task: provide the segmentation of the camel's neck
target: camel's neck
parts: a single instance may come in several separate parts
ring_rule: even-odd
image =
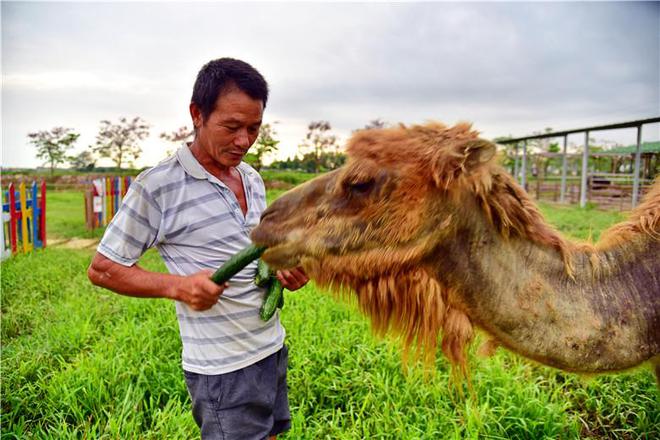
[[[558,250],[520,237],[505,239],[486,221],[475,220],[473,224],[459,229],[453,239],[443,242],[436,255],[437,278],[458,292],[458,300],[476,323],[509,348],[542,363],[567,370],[589,372],[619,370],[636,365],[660,352],[660,242],[640,237],[607,250],[583,249],[570,245],[574,269],[573,278],[567,272],[564,259]]]

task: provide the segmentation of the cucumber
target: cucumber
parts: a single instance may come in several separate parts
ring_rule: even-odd
[[[270,281],[271,276],[271,272],[268,265],[262,259],[258,259],[257,274],[255,278],[255,284],[259,287],[267,287]]]
[[[260,310],[260,317],[263,321],[267,321],[271,319],[277,309],[283,295],[283,287],[280,281],[275,277],[273,277],[270,286],[268,287],[264,301]]]
[[[259,247],[251,244],[234,255],[218,269],[215,272],[211,277],[211,280],[220,285],[223,284],[257,258],[265,251],[266,247]]]

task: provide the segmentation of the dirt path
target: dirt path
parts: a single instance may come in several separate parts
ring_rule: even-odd
[[[59,247],[71,249],[89,249],[97,246],[99,239],[95,238],[79,238],[76,237],[72,238],[61,238],[49,239],[47,245],[54,247]]]

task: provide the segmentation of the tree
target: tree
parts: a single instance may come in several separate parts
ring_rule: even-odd
[[[321,159],[321,163],[324,168],[328,170],[333,170],[338,168],[342,166],[346,163],[346,157],[345,153],[337,151],[333,151],[331,152],[327,152],[322,154]]]
[[[379,129],[386,128],[389,124],[385,121],[380,118],[375,118],[377,119],[370,120],[364,127],[360,129],[354,130],[354,132],[362,130],[377,129]]]
[[[80,170],[92,170],[95,166],[96,160],[92,152],[87,150],[82,152],[75,156],[69,156],[67,159],[73,168]]]
[[[57,164],[65,162],[66,158],[66,153],[74,144],[80,135],[73,132],[73,129],[60,127],[56,127],[48,131],[40,131],[28,134],[31,143],[36,146],[37,152],[36,157],[40,159],[45,160],[50,164],[50,171],[52,175]]]
[[[131,121],[125,117],[121,117],[118,123],[114,124],[107,120],[102,120],[97,139],[96,145],[93,149],[99,156],[110,158],[116,165],[119,169],[125,161],[130,163],[139,157],[142,151],[141,147],[138,145],[138,141],[145,139],[149,134],[149,125],[139,117],[134,117]]]
[[[325,121],[312,121],[308,126],[308,131],[304,141],[299,147],[299,149],[303,150],[303,156],[305,156],[304,152],[310,153],[314,163],[313,171],[317,173],[321,170],[321,161],[323,153],[328,153],[332,148],[336,149],[336,136],[330,134],[331,126],[329,122]]]
[[[277,133],[270,123],[262,124],[259,130],[259,135],[250,151],[251,161],[251,165],[258,171],[262,168],[264,156],[267,154],[272,153],[278,150],[278,145],[280,141],[275,139]],[[273,124],[277,124],[276,120]]]
[[[193,140],[195,131],[191,129],[184,125],[177,130],[169,133],[165,132],[162,132],[159,137],[175,144],[178,145],[185,142],[186,143]],[[169,149],[165,151],[167,156],[171,155],[173,151]]]
[[[543,138],[541,139],[533,139],[528,141],[528,154],[533,155],[533,165],[532,174],[543,180],[548,174],[548,169],[554,169],[558,171],[561,169],[561,158],[555,158],[548,156],[543,156],[544,153],[559,153],[561,149],[558,142],[552,142],[552,138]],[[550,133],[554,130],[550,127],[546,127],[543,131],[536,131],[532,133],[538,135]]]

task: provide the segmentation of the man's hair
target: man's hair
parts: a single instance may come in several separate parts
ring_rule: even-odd
[[[265,108],[268,97],[268,85],[263,76],[249,64],[243,61],[231,58],[221,58],[211,61],[202,67],[197,76],[193,89],[191,102],[197,105],[201,112],[203,118],[205,121],[214,110],[218,96],[229,88],[236,87],[253,99],[262,101]]]

